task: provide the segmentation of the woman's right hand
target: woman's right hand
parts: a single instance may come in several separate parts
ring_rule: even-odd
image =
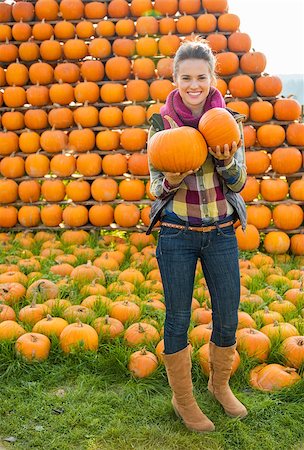
[[[177,173],[165,172],[164,174],[166,179],[169,183],[169,184],[173,186],[178,185],[182,182],[185,177],[196,172],[197,172],[198,169],[194,170],[192,170],[182,173]]]

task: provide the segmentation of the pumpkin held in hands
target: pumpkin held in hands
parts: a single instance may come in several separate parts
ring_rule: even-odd
[[[199,122],[198,128],[207,142],[208,147],[211,147],[214,151],[216,146],[221,146],[222,152],[224,144],[228,144],[230,150],[231,148],[233,140],[238,144],[240,140],[240,131],[237,123],[233,116],[230,112],[223,108],[213,108],[204,113]]]
[[[194,128],[186,126],[182,126],[182,127],[165,130],[155,133],[150,139],[148,143],[148,155],[151,163],[155,169],[163,172],[180,173],[184,173],[188,171],[198,169],[206,160],[208,153],[207,146],[205,140],[199,131]]]

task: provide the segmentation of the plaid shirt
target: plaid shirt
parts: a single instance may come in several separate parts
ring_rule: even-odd
[[[174,212],[181,220],[186,221],[194,225],[207,224],[224,218],[232,214],[234,210],[232,206],[227,200],[224,194],[223,183],[232,191],[237,192],[241,191],[244,186],[246,179],[245,152],[244,144],[237,151],[228,165],[209,154],[205,162],[196,173],[188,175],[179,185],[173,186],[166,180],[163,173],[157,170],[149,163],[151,184],[150,191],[155,197],[162,198],[166,197],[170,193],[175,192],[174,199],[170,200],[162,214]],[[158,131],[152,126],[149,133],[149,138]],[[243,131],[241,122],[239,121],[242,143],[244,142]]]

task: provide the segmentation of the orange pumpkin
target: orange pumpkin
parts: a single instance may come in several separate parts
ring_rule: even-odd
[[[90,208],[89,213],[89,220],[91,224],[95,226],[102,227],[109,226],[114,220],[114,210],[112,206],[107,204],[101,204],[99,205],[94,205]]]
[[[269,338],[261,332],[252,328],[242,328],[236,332],[237,338],[237,347],[238,351],[243,351],[250,357],[256,358],[260,361],[266,360],[269,356],[271,343]]]
[[[121,335],[124,331],[124,327],[122,323],[117,319],[110,317],[107,315],[104,317],[100,317],[98,318],[94,321],[93,326],[99,335],[103,337],[104,338],[114,338]]]
[[[291,251],[294,255],[298,255],[299,256],[304,255],[304,235],[302,234],[296,234],[291,237],[290,242]]]
[[[85,350],[97,351],[98,347],[98,335],[94,328],[87,324],[84,324],[79,321],[78,323],[73,323],[64,328],[60,335],[60,345],[62,349],[65,353],[70,353],[74,349],[78,347],[82,348]]]
[[[130,346],[135,346],[139,344],[156,343],[160,340],[160,336],[157,330],[154,326],[147,323],[142,322],[138,322],[131,325],[126,329],[124,336],[124,341]]]
[[[240,140],[240,131],[237,123],[231,113],[229,113],[226,109],[222,108],[213,108],[208,111],[204,114],[200,120],[198,128],[206,140],[208,146],[209,146],[215,151],[215,147],[219,145],[223,148],[224,144],[228,144],[230,149],[233,141],[238,144]]]
[[[281,204],[276,206],[273,210],[273,219],[275,226],[283,230],[289,230],[296,229],[302,225],[304,214],[302,209],[299,205],[293,204]]]
[[[128,228],[131,227],[135,226],[138,222],[140,218],[140,211],[138,207],[134,204],[130,204],[125,203],[117,205],[114,211],[114,217],[115,221],[119,226]]]
[[[254,200],[254,199],[258,197],[260,190],[260,186],[259,182],[256,178],[248,176],[244,187],[240,193],[243,198],[246,202],[250,202]]]
[[[266,75],[259,77],[255,80],[255,88],[258,95],[268,97],[275,97],[279,95],[281,93],[282,89],[282,83],[281,79],[277,76],[273,76]]]
[[[217,20],[215,15],[207,13],[203,14],[201,14],[197,19],[197,31],[201,33],[210,33],[216,30],[217,24]],[[174,32],[174,31],[175,30],[171,31]]]
[[[301,151],[294,147],[280,147],[276,148],[272,154],[271,161],[272,167],[274,172],[281,174],[289,174],[294,173],[299,171],[303,164],[302,159]]]
[[[269,364],[268,366],[266,363],[257,366],[250,371],[250,384],[255,388],[267,392],[273,392],[283,388],[288,387],[301,380],[301,376],[297,374],[295,369],[287,367],[277,364]]]
[[[30,361],[42,361],[48,358],[49,352],[51,347],[51,343],[48,337],[42,334],[41,333],[30,333],[26,333],[19,337],[16,342],[15,347],[17,355],[22,356],[25,360]]]
[[[277,99],[274,105],[274,117],[278,120],[287,121],[291,121],[298,120],[301,114],[301,108],[300,104],[296,99],[290,98]]]
[[[301,177],[303,178],[294,181],[290,184],[289,189],[289,193],[291,198],[295,200],[302,201],[304,201],[304,177]]]
[[[199,132],[193,128],[183,126],[185,127],[174,128],[155,133],[149,141],[148,144],[148,155],[152,165],[158,170],[165,172],[181,173],[199,168],[205,161],[207,157],[207,146],[205,140]],[[190,148],[186,144],[191,141],[192,144]]]
[[[280,201],[285,199],[288,193],[288,183],[285,181],[279,178],[273,178],[271,179],[263,179],[260,184],[260,186],[261,194],[264,199],[264,200],[273,202],[274,201]]]
[[[157,358],[153,353],[143,349],[142,350],[134,352],[130,357],[128,365],[128,368],[133,375],[137,378],[143,378],[148,376],[156,370],[158,366],[158,362]]]
[[[270,209],[266,206],[261,204],[262,205],[251,205],[247,207],[247,218],[248,224],[250,224],[255,225],[257,229],[260,229],[267,228],[270,224],[272,217],[272,213]]]
[[[286,135],[287,141],[289,145],[302,146],[304,146],[304,123],[290,123],[287,128]]]
[[[0,323],[0,341],[10,340],[15,339],[26,333],[26,332],[23,327],[21,327],[18,323],[13,320],[6,320]]]
[[[284,340],[281,346],[281,351],[284,357],[286,362],[289,366],[294,367],[298,369],[303,364],[304,360],[304,340],[303,336],[291,336]]]
[[[270,158],[268,154],[264,151],[260,150],[262,151],[246,151],[245,153],[247,172],[250,175],[256,175],[263,174],[266,172],[270,165]]]
[[[290,246],[290,239],[288,235],[284,232],[280,231],[273,231],[266,234],[264,241],[264,246],[266,251],[271,254],[283,254],[287,252]]]
[[[278,147],[284,142],[285,138],[285,131],[283,127],[279,125],[273,124],[267,124],[260,126],[257,132],[257,138],[260,145],[260,146],[265,147]]]
[[[253,74],[259,74],[263,72],[266,66],[266,56],[261,52],[250,51],[242,55],[240,61],[240,67],[243,72]]]
[[[253,225],[252,224],[248,224],[245,231],[243,231],[241,226],[236,227],[236,236],[238,244],[240,250],[257,250],[260,244],[260,237],[258,229]]]

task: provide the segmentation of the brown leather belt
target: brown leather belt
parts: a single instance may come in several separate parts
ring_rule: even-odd
[[[164,222],[161,223],[161,226],[178,229],[186,229],[192,231],[205,232],[209,232],[218,228],[223,228],[229,226],[233,224],[233,220],[228,222],[216,225],[207,226],[201,227],[197,227],[187,226],[176,224]]]

